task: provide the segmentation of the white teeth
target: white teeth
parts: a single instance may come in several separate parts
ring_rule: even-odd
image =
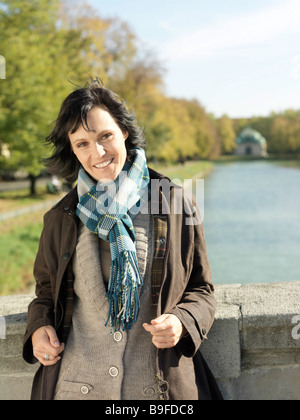
[[[105,162],[101,164],[95,165],[96,168],[103,168],[107,166],[111,163],[113,159],[110,160]]]

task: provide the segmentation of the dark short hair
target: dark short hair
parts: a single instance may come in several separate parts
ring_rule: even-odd
[[[137,125],[134,113],[128,109],[124,101],[121,100],[119,96],[112,91],[106,88],[97,79],[92,81],[89,85],[83,88],[79,88],[70,94],[63,102],[52,132],[46,139],[46,143],[50,145],[54,148],[52,156],[44,160],[45,164],[56,174],[67,180],[72,182],[77,179],[80,164],[76,156],[72,151],[71,144],[68,135],[69,132],[75,133],[81,124],[88,129],[87,120],[87,115],[92,108],[98,107],[107,111],[115,121],[123,133],[128,132],[128,137],[125,143],[128,156],[135,147],[145,148],[145,140],[143,130]]]

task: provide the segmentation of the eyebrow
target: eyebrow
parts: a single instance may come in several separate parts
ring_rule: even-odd
[[[97,136],[100,136],[104,134],[113,131],[109,129],[105,129],[107,130],[104,130],[98,133]],[[72,142],[74,144],[81,141],[85,141],[88,139],[84,138],[80,138],[75,140]],[[88,130],[91,132],[96,133],[96,130]]]
[[[81,141],[86,141],[86,139],[82,138],[80,139],[76,139],[76,140],[72,142],[74,144]]]

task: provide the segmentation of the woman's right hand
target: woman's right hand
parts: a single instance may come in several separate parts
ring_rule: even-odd
[[[65,345],[59,342],[55,329],[51,326],[46,326],[38,329],[32,334],[32,338],[33,352],[34,356],[39,360],[39,362],[45,366],[55,365],[61,358],[59,354],[63,352]]]

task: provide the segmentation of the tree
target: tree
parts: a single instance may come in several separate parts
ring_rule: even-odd
[[[235,139],[237,137],[233,127],[233,123],[231,119],[226,115],[224,115],[219,119],[218,119],[216,124],[218,133],[220,137],[221,141],[221,143],[222,153],[227,154],[231,154],[236,147]]]
[[[276,115],[273,119],[270,131],[270,139],[269,146],[271,151],[277,153],[282,153],[280,154],[289,153],[300,152],[300,116],[295,113],[297,112],[291,112],[290,110],[281,115]]]
[[[18,0],[5,0],[0,3],[0,52],[5,56],[7,64],[6,75],[6,80],[1,81],[0,106],[1,110],[0,125],[1,139],[3,143],[7,144],[11,153],[11,157],[1,164],[14,170],[22,168],[28,172],[31,180],[31,193],[35,194],[35,180],[44,167],[42,160],[49,152],[44,146],[44,140],[57,113],[63,99],[71,88],[66,79],[74,77],[80,77],[84,69],[83,60],[79,53],[86,46],[78,30],[66,31],[57,27],[57,13],[59,4],[57,0],[33,0],[29,2]]]
[[[207,114],[203,106],[199,102],[198,100],[194,99],[190,101],[182,100],[190,116],[192,126],[194,127],[194,139],[196,145],[196,149],[195,158],[208,159],[219,156],[220,152],[219,147],[219,141],[215,127],[214,122],[210,115]]]
[[[138,50],[137,43],[137,38],[127,23],[118,18],[110,19],[105,19],[100,16],[98,11],[91,7],[88,1],[84,0],[61,0],[59,13],[58,17],[60,25],[67,30],[75,30],[80,32],[82,36],[86,41],[86,46],[84,50],[83,55],[88,74],[95,77],[99,77],[106,86],[116,83],[124,82],[125,76],[129,67],[136,56]]]

